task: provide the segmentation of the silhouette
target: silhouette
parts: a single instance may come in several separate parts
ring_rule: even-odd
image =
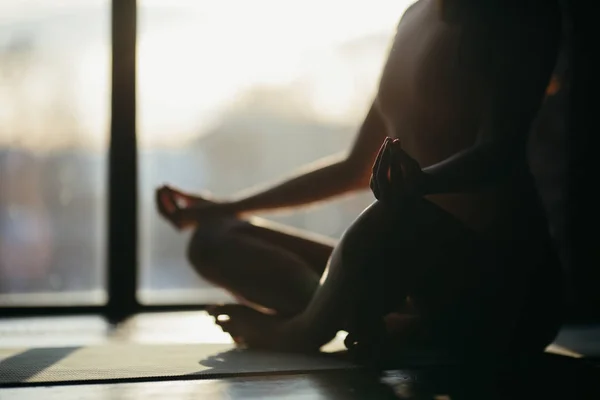
[[[309,166],[284,182],[230,201],[187,193],[169,186],[156,189],[158,211],[178,229],[195,229],[188,250],[188,259],[200,276],[232,293],[242,303],[209,308],[219,325],[243,346],[292,351],[315,351],[341,330],[349,331],[346,345],[356,356],[401,355],[404,350],[428,349],[460,358],[484,355],[489,358],[541,352],[554,339],[561,322],[562,293],[560,265],[550,238],[546,216],[527,163],[527,134],[546,93],[558,53],[561,26],[559,6],[555,1],[528,0],[513,6],[494,0],[485,2],[419,0],[402,17],[382,73],[378,92],[349,153],[333,156]],[[337,244],[324,238],[272,224],[251,215],[256,212],[297,208],[370,187],[377,199],[351,225]]]

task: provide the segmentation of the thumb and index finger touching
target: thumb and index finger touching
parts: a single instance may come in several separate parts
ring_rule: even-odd
[[[177,229],[181,229],[180,219],[187,213],[185,212],[192,204],[192,200],[191,196],[165,185],[156,190],[156,201],[159,213],[175,226]]]

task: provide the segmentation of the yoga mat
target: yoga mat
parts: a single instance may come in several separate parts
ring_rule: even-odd
[[[360,367],[335,355],[329,354],[306,355],[302,354],[285,354],[238,349],[229,344],[110,344],[98,346],[76,347],[20,348],[0,348],[0,387],[23,386],[54,383],[82,383],[171,379],[202,379],[247,376],[281,375],[287,373],[303,373],[321,371],[334,371],[355,369]],[[406,359],[406,367],[440,365],[440,360],[423,355]]]
[[[100,320],[90,320],[82,317],[11,320],[0,321],[0,386],[42,385],[75,382],[80,383],[176,379],[220,378],[225,377],[311,372],[359,368],[349,362],[327,355],[300,355],[247,351],[235,349],[228,335],[224,334],[205,313],[141,314],[115,329],[111,329]],[[599,326],[587,329],[565,330],[559,337],[556,343],[548,348],[547,352],[579,358],[577,344],[582,346],[581,331],[591,337],[600,331]],[[434,366],[448,363],[438,357],[421,353],[405,357],[398,367],[404,368]],[[336,352],[343,349],[343,334],[322,349],[327,352]],[[590,356],[587,348],[583,350],[583,356]]]
[[[107,345],[83,347],[27,348],[0,349],[0,386],[12,386],[22,384],[69,382],[147,380],[161,378],[219,378],[235,376],[260,375],[353,369],[358,367],[331,355],[281,354],[277,353],[238,349],[229,344],[111,344]]]

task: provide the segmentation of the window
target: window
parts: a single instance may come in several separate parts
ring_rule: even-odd
[[[0,0],[0,306],[99,304],[105,300],[104,268],[105,262],[106,188],[105,182],[109,95],[108,85],[110,53],[110,2],[106,0],[73,0],[57,2],[44,0]]]
[[[185,261],[185,249],[189,234],[177,233],[157,215],[154,205],[154,189],[166,182],[189,191],[207,190],[218,196],[229,196],[252,185],[262,184],[281,178],[303,164],[348,149],[374,95],[380,71],[399,18],[410,2],[391,0],[345,2],[333,1],[222,0],[209,2],[139,0],[138,83],[138,134],[140,149],[140,298],[143,302],[204,302],[222,299],[224,294],[198,278]],[[272,218],[299,228],[337,237],[373,198],[369,192],[314,208]]]

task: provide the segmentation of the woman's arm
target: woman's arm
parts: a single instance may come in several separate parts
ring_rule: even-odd
[[[381,202],[375,201],[356,219],[344,234],[334,249],[318,289],[304,311],[296,316],[282,322],[277,336],[292,341],[291,349],[295,347],[294,341],[297,337],[303,344],[298,347],[318,348],[332,339],[339,330],[348,329],[347,322],[354,316],[357,305],[374,300],[364,297],[381,291],[381,286],[373,287],[374,283],[381,283],[384,278],[383,274],[372,276],[379,273],[381,251],[384,246],[382,242],[393,228],[394,221],[390,216],[389,209]]]
[[[228,202],[222,205],[227,212],[242,214],[262,211],[282,209],[306,205],[321,201],[353,191],[368,188],[369,179],[372,163],[381,143],[387,134],[387,128],[375,101],[370,109],[360,129],[356,140],[347,156],[339,155],[321,160],[304,168],[294,176],[272,187],[242,196],[239,200]]]

